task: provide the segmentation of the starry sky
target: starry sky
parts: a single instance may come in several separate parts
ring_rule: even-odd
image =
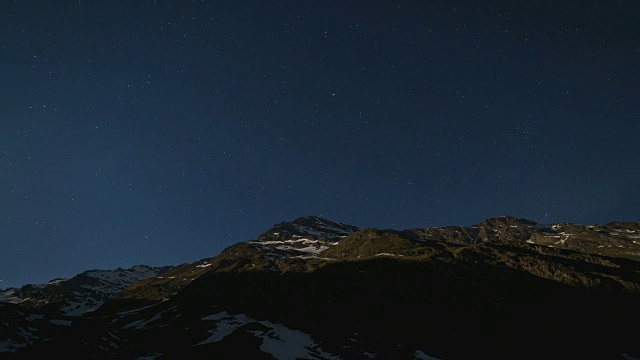
[[[3,1],[0,26],[0,210],[0,289],[72,276],[84,270],[150,265],[173,265],[213,256],[232,243],[252,239],[278,222],[312,214],[358,226],[397,229],[451,225],[471,225],[497,215],[512,215],[544,223],[563,221],[583,224],[640,220],[640,23],[633,1],[393,1],[359,0],[293,1],[24,1]]]

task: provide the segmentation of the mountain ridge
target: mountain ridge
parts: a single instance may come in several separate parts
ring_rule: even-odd
[[[67,279],[61,278],[54,279],[44,284],[27,284],[19,288],[10,288],[0,291],[0,302],[10,303],[33,308],[41,308],[45,307],[54,312],[58,312],[65,315],[77,316],[89,311],[93,311],[116,294],[136,282],[148,277],[157,275],[167,271],[172,268],[171,266],[159,267],[153,267],[145,265],[136,265],[130,268],[118,268],[114,270],[87,270]]]
[[[0,304],[0,329],[10,334],[9,340],[0,343],[0,354],[23,358],[56,352],[58,347],[91,357],[118,358],[158,357],[163,358],[246,356],[283,359],[298,358],[322,359],[351,358],[423,358],[462,359],[480,355],[498,358],[537,358],[554,350],[565,356],[600,356],[609,359],[640,355],[640,349],[632,333],[624,332],[626,322],[640,321],[635,309],[640,300],[640,222],[612,222],[602,225],[580,225],[567,223],[539,224],[531,220],[507,216],[488,218],[478,224],[397,230],[356,227],[311,215],[277,223],[256,238],[231,245],[215,256],[168,268],[137,281],[116,294],[95,310],[75,316],[50,311],[48,307],[27,307],[16,304]],[[459,348],[457,339],[464,339],[468,346]],[[528,339],[540,339],[532,350]],[[528,320],[514,322],[513,314]]]

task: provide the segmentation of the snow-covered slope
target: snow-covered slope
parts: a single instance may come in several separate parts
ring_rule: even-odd
[[[316,216],[301,217],[289,222],[283,222],[276,224],[269,230],[261,235],[257,239],[247,242],[252,246],[257,248],[265,252],[267,257],[274,258],[299,257],[302,258],[317,257],[319,253],[338,243],[340,239],[359,230],[358,227],[326,219]]]
[[[152,267],[144,265],[138,265],[131,268],[125,269],[119,268],[115,270],[89,270],[69,279],[56,279],[44,284],[32,284],[26,285],[21,288],[11,288],[0,292],[0,302],[6,302],[36,308],[46,307],[51,310],[57,310],[64,315],[78,316],[86,312],[94,310],[121,291],[134,283],[149,277],[156,276],[166,271],[172,267]]]

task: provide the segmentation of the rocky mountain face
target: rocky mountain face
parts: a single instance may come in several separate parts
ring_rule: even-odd
[[[292,222],[284,222],[274,225],[274,227],[260,236],[255,240],[248,242],[249,246],[257,249],[273,259],[280,258],[313,258],[322,252],[337,244],[339,240],[359,230],[357,227],[332,221],[315,216],[309,216],[296,219]]]
[[[18,304],[22,307],[33,309],[41,309],[46,312],[66,315],[77,316],[96,309],[106,301],[112,299],[115,295],[135,283],[149,277],[158,275],[172,268],[170,267],[152,267],[144,265],[139,265],[128,269],[104,270],[92,270],[81,273],[69,279],[56,279],[44,284],[30,284],[17,288],[10,288],[0,292],[0,302]]]
[[[161,276],[147,279],[138,283],[119,294],[117,298],[130,298],[160,300],[174,294],[200,276],[210,270],[223,271],[266,270],[280,272],[282,266],[287,267],[287,261],[294,259],[311,259],[318,258],[318,254],[332,246],[337,244],[340,239],[358,230],[357,227],[329,220],[315,216],[305,216],[290,222],[282,222],[275,225],[256,239],[235,244],[223,250],[218,256],[201,260],[191,264],[177,267]]]
[[[456,244],[476,244],[486,242],[507,241],[505,242],[520,241],[562,249],[569,249],[587,253],[634,258],[640,260],[640,222],[614,222],[604,225],[580,225],[560,222],[555,224],[542,225],[526,219],[521,219],[509,216],[502,216],[485,220],[481,223],[473,226],[452,226],[410,230],[421,239],[440,241]]]
[[[7,337],[0,338],[0,357],[7,356],[21,349],[36,346],[46,340],[69,336],[73,324],[77,324],[83,322],[79,317],[98,308],[117,294],[133,284],[151,276],[157,276],[169,270],[172,266],[160,267],[152,267],[144,265],[140,265],[125,269],[119,268],[115,270],[92,270],[81,273],[69,279],[58,279],[52,280],[45,284],[30,284],[17,288],[11,288],[0,291],[0,332]]]
[[[0,304],[0,331],[9,335],[0,341],[0,357],[21,358],[58,355],[101,358],[157,358],[364,359],[573,358],[640,359],[640,343],[632,326],[640,321],[640,223],[612,223],[604,225],[542,224],[507,216],[488,219],[477,225],[402,230],[363,229],[317,217],[306,217],[278,224],[253,240],[232,245],[214,257],[175,267],[135,282],[95,310],[73,317],[30,304]]]

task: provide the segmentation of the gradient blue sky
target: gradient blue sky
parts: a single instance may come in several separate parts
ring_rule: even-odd
[[[403,228],[474,224],[492,216],[511,215],[542,222],[602,223],[640,220],[640,27],[633,1],[534,2],[520,1],[305,1],[6,1],[1,5],[0,190],[0,288],[71,276],[88,269],[111,269],[139,264],[172,265],[213,256],[232,243],[252,239],[275,223],[315,214],[362,227]]]

